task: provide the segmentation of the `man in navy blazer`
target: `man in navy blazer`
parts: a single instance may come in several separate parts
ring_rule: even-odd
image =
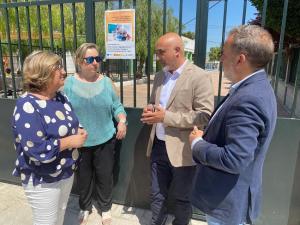
[[[215,110],[204,132],[195,127],[190,136],[193,159],[196,163],[197,167],[192,194],[192,204],[207,214],[207,221],[209,225],[234,225],[250,223],[257,217],[260,210],[262,182],[262,172],[264,160],[274,131],[277,115],[277,108],[275,95],[263,69],[273,56],[274,46],[271,35],[261,27],[252,25],[245,25],[233,29],[229,34],[224,46],[221,59],[224,67],[224,75],[233,83],[228,95]]]

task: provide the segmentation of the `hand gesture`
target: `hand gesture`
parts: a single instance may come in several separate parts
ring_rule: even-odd
[[[198,129],[197,126],[194,126],[194,128],[192,132],[190,133],[189,138],[190,144],[192,144],[193,140],[194,140],[199,137],[202,137],[203,135],[203,131]]]
[[[149,109],[149,107],[148,105],[146,108],[145,106],[142,116],[141,121],[144,123],[151,125],[155,123],[158,123],[163,122],[165,115],[165,109],[160,106],[154,106],[154,111],[151,112]],[[147,109],[148,107],[148,110],[145,109]]]
[[[73,139],[72,137],[72,142],[73,148],[78,148],[82,147],[87,138],[88,135],[86,130],[85,130],[81,128],[79,128],[78,131],[78,133],[74,135],[72,135]]]

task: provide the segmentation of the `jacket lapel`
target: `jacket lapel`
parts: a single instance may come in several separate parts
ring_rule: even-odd
[[[229,96],[225,96],[225,97],[220,103],[214,111],[211,116],[212,119],[212,117],[216,112],[219,107],[223,104],[224,104],[220,110],[218,111],[218,115],[215,116],[218,116],[226,107],[231,101],[234,96],[235,95],[245,86],[251,83],[257,82],[258,81],[267,79],[265,71],[260,73],[256,74],[249,78],[243,82],[242,82],[240,86],[230,94],[230,98]],[[212,123],[213,125],[214,121],[210,121],[212,122],[209,122],[207,128],[206,126],[205,133],[206,133],[211,125]],[[225,103],[226,98],[228,98],[228,99]],[[216,119],[215,117],[214,120]]]
[[[173,101],[175,97],[185,81],[188,77],[190,69],[191,69],[190,65],[190,61],[189,63],[188,61],[184,67],[182,72],[178,78],[174,87],[172,91],[166,106],[166,109],[168,109]]]
[[[158,75],[157,85],[158,83],[157,87],[155,99],[155,105],[159,105],[160,99],[160,95],[163,84],[164,78],[164,72],[162,70]]]

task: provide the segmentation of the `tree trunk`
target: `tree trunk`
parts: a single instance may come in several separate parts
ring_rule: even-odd
[[[141,79],[143,75],[143,69],[145,60],[142,58],[140,58],[140,60],[138,62],[137,70],[136,75],[137,79]]]

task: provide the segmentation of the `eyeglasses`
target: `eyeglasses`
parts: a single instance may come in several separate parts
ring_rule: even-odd
[[[62,64],[63,63],[58,63],[54,65],[53,69],[56,70],[62,70],[64,68]]]
[[[95,59],[97,63],[101,62],[102,60],[101,56],[95,56],[97,57],[91,56],[87,57],[83,59],[85,60],[87,64],[92,64],[94,61]]]

